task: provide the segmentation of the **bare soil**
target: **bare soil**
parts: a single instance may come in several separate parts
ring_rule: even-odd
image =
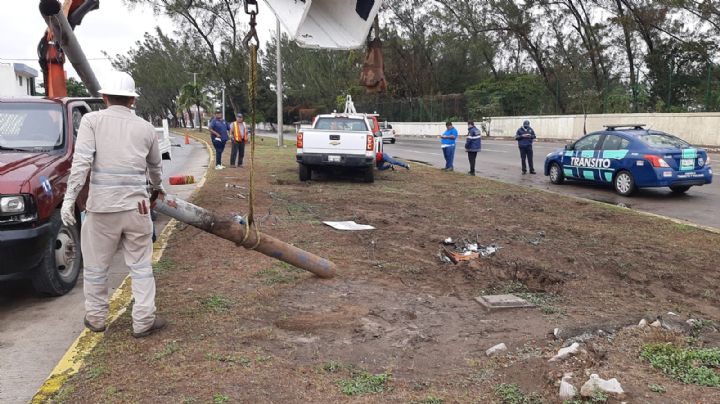
[[[494,389],[502,383],[516,383],[524,393],[538,393],[547,403],[557,402],[558,383],[564,372],[574,372],[573,383],[579,389],[591,373],[619,380],[626,392],[622,402],[720,403],[719,389],[682,384],[669,378],[638,357],[644,343],[662,341],[688,342],[687,334],[652,328],[622,328],[658,316],[680,327],[686,319],[720,320],[717,287],[720,283],[720,235],[635,213],[631,210],[414,165],[412,169],[377,173],[375,184],[360,183],[341,175],[324,175],[308,183],[298,182],[293,148],[281,149],[262,143],[258,144],[256,217],[265,232],[336,262],[339,272],[334,279],[324,280],[180,223],[156,269],[159,312],[171,322],[167,329],[147,339],[132,339],[128,313],[113,325],[82,371],[58,395],[57,402],[241,402],[264,403],[324,402],[501,402]],[[194,203],[226,215],[247,211],[246,189],[224,187],[226,183],[248,186],[248,167],[212,172]],[[502,248],[493,256],[456,265],[440,262],[440,243],[447,237],[499,244]],[[342,394],[339,382],[361,372],[392,374],[382,393],[352,396]],[[540,307],[489,312],[473,299],[483,293],[517,292],[535,300]],[[375,231],[341,232],[322,224],[322,220],[352,220],[377,227]],[[565,361],[547,362],[559,349],[578,335],[583,342],[581,354]],[[717,330],[711,328],[689,340],[696,346],[720,346]],[[485,350],[504,341],[508,353],[488,359]],[[651,392],[649,384],[663,385],[666,393]]]

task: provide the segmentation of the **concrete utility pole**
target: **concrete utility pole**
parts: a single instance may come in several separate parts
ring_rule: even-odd
[[[277,38],[276,61],[276,71],[277,81],[276,85],[277,101],[277,125],[278,147],[282,147],[284,143],[283,134],[283,97],[282,74],[281,42],[281,27],[279,17],[277,20]]]

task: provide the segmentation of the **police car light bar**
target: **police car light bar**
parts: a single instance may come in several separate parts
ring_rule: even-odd
[[[636,129],[640,130],[645,129],[646,124],[611,124],[603,126],[609,131],[613,131],[619,129]]]

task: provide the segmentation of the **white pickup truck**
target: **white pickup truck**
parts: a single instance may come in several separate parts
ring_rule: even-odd
[[[346,167],[361,175],[365,182],[374,182],[374,170],[378,153],[382,152],[382,138],[376,119],[360,113],[333,113],[329,114],[318,115],[313,122],[312,128],[299,130],[297,134],[297,150],[296,159],[299,165],[299,180],[304,181],[310,180],[312,171],[330,167]]]

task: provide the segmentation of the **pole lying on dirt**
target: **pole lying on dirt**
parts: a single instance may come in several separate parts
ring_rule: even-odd
[[[40,11],[52,31],[54,40],[58,42],[63,51],[73,66],[90,93],[94,96],[99,96],[100,86],[94,73],[77,39],[71,26],[63,12],[60,3],[56,0],[42,0],[40,3]]]
[[[330,261],[290,245],[277,239],[254,230],[254,227],[247,225],[247,218],[239,215],[232,217],[221,217],[205,209],[170,195],[160,195],[154,202],[154,209],[181,222],[185,223],[249,249],[253,249],[263,254],[311,272],[320,278],[330,278],[335,275],[336,265]]]

